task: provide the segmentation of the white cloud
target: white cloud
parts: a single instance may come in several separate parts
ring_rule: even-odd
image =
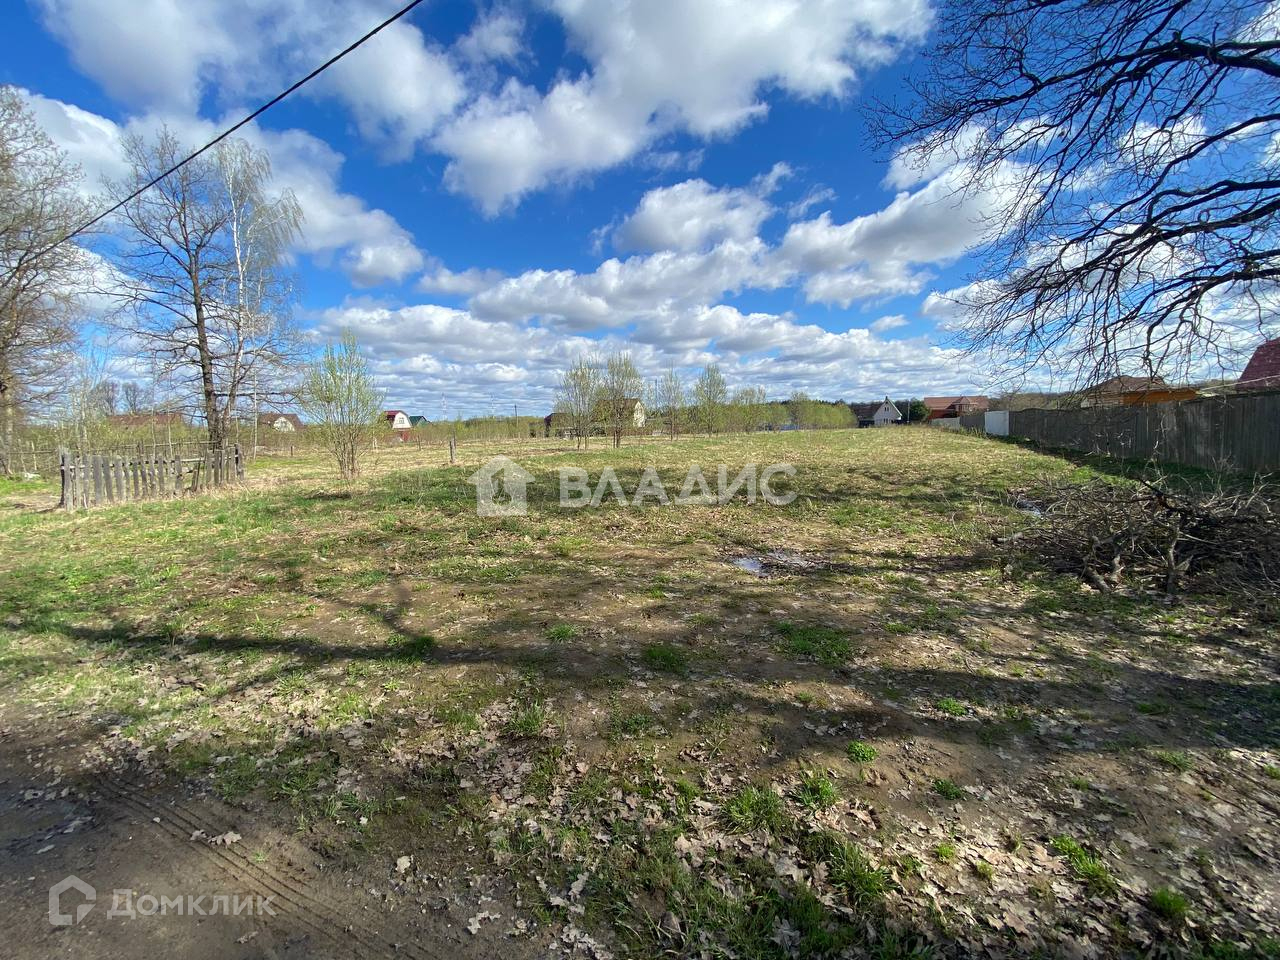
[[[726,240],[705,252],[662,252],[620,260],[609,258],[588,275],[569,270],[533,270],[505,280],[473,297],[470,307],[480,316],[493,319],[526,319],[535,317],[574,330],[623,326],[641,315],[707,302],[748,285],[763,286],[772,283],[762,271],[762,259],[767,247],[757,236],[746,241]]]
[[[837,198],[837,194],[832,188],[821,185],[814,185],[808,189],[800,199],[790,204],[787,208],[787,217],[793,220],[798,219],[806,215],[810,209],[821,204],[831,202]]]
[[[886,341],[867,328],[835,333],[784,315],[744,312],[725,304],[657,311],[638,321],[633,332],[595,338],[520,320],[482,320],[469,311],[428,304],[391,308],[355,304],[325,312],[316,331],[319,337],[333,339],[344,329],[352,330],[374,359],[378,378],[392,405],[432,417],[455,413],[506,412],[515,402],[522,412],[544,413],[551,410],[557,378],[568,363],[581,354],[621,349],[629,350],[644,376],[656,376],[673,364],[692,376],[703,363],[719,361],[731,387],[761,385],[772,398],[784,398],[797,388],[823,398],[866,399],[905,391],[916,394],[971,390],[981,381],[979,372],[960,354],[914,339]]]
[[[857,69],[884,63],[894,55],[899,41],[921,38],[930,20],[927,0],[848,2],[844,0],[719,0],[703,3],[669,0],[628,3],[621,0],[548,0],[565,25],[570,41],[591,65],[581,76],[557,78],[545,93],[511,79],[498,93],[481,96],[442,129],[434,144],[452,158],[445,176],[450,188],[474,197],[486,212],[494,214],[534,189],[610,168],[641,153],[668,132],[680,130],[701,137],[724,136],[768,112],[762,93],[772,88],[800,98],[844,95],[855,81]]]
[[[478,18],[468,34],[455,44],[455,49],[463,59],[473,63],[485,63],[517,60],[522,51],[521,34],[524,25],[520,18],[510,11],[498,10]]]
[[[328,58],[341,46],[385,18],[390,11],[385,3],[303,0],[131,0],[126,13],[117,0],[37,0],[48,28],[64,43],[81,70],[98,81],[111,96],[135,110],[195,114],[210,93],[224,106],[241,105],[238,101],[266,99]],[[361,132],[403,156],[460,105],[466,93],[462,76],[445,53],[431,46],[417,27],[401,19],[303,89],[304,95],[336,97],[350,109]]]
[[[810,300],[847,306],[855,300],[918,292],[931,276],[921,265],[950,263],[978,245],[995,238],[1008,223],[1013,205],[1021,199],[1022,169],[1007,162],[976,185],[968,168],[954,165],[915,192],[902,191],[883,210],[836,224],[828,211],[814,219],[791,224],[775,257],[783,268],[807,276],[805,291]]]
[[[765,198],[776,189],[778,181],[790,172],[785,164],[777,164],[769,173],[760,178],[749,188],[716,188],[700,178],[648,191],[641,199],[636,209],[613,233],[613,245],[621,251],[696,250],[725,239],[748,241],[756,236],[762,224],[773,212],[773,207]]]
[[[504,276],[501,271],[472,268],[457,272],[451,270],[439,263],[419,280],[418,289],[423,291],[459,295],[473,295],[493,286],[502,280]]]
[[[870,328],[873,332],[882,333],[908,325],[909,322],[907,318],[901,315],[890,315],[878,319],[870,324]]]

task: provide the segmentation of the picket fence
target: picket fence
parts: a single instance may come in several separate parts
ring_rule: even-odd
[[[195,494],[243,480],[245,464],[237,442],[217,449],[211,444],[198,445],[193,451],[190,445],[171,456],[156,449],[149,452],[83,453],[60,450],[61,497],[59,506],[65,509],[86,509],[90,507]]]

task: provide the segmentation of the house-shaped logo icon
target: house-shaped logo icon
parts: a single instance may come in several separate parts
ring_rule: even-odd
[[[70,926],[80,922],[91,911],[96,900],[96,889],[72,874],[52,886],[49,891],[48,908],[49,922],[55,926]],[[74,890],[83,896],[86,902],[76,905],[74,916],[70,913],[62,910],[61,902],[63,894],[70,890]]]
[[[526,485],[533,480],[533,476],[508,457],[498,456],[491,459],[468,478],[468,482],[476,486],[477,514],[482,517],[527,516]]]

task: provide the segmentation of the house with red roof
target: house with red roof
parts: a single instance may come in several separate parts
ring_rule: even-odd
[[[1236,384],[1236,390],[1242,392],[1256,390],[1280,389],[1280,338],[1276,338],[1263,343],[1257,348]]]
[[[923,402],[929,411],[926,420],[958,417],[965,414],[988,411],[990,407],[989,397],[974,395],[964,396],[924,397]]]

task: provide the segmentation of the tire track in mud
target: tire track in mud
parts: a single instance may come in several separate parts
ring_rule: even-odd
[[[305,927],[339,948],[341,956],[364,957],[409,957],[415,960],[441,960],[442,955],[428,950],[417,942],[393,943],[354,916],[348,906],[314,890],[315,884],[298,870],[284,872],[263,864],[255,863],[231,847],[197,843],[203,855],[217,863],[239,882],[252,888],[249,892],[268,896],[285,908],[281,914]],[[94,787],[108,802],[153,824],[184,847],[192,846],[191,834],[198,830],[207,832],[207,822],[203,823],[177,799],[155,804],[145,797],[146,787],[139,783],[129,783],[105,774],[95,780]]]

